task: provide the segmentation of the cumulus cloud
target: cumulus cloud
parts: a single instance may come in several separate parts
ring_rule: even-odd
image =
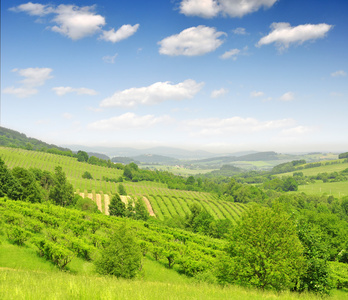
[[[217,118],[213,118],[197,119],[184,122],[184,125],[192,132],[196,135],[205,136],[214,136],[232,134],[238,134],[253,133],[257,132],[270,130],[279,129],[286,127],[293,126],[295,122],[293,119],[285,119],[266,121],[260,121],[254,118],[231,117],[223,119]]]
[[[235,60],[238,58],[236,57],[240,52],[240,50],[238,49],[232,49],[228,51],[227,51],[222,55],[219,57],[222,59],[228,59],[232,57],[233,60]]]
[[[134,129],[138,129],[150,127],[162,123],[167,123],[173,120],[169,116],[163,115],[165,116],[156,117],[153,115],[136,116],[138,115],[129,112],[122,115],[103,120],[96,121],[88,125],[88,128],[92,129],[101,130],[119,130]]]
[[[330,74],[332,75],[330,76],[335,77],[344,77],[348,74],[346,72],[342,70],[339,70]]]
[[[217,98],[223,96],[228,93],[228,90],[223,88],[220,88],[222,89],[212,91],[211,96],[211,98]]]
[[[103,31],[102,36],[101,34],[100,39],[114,43],[118,42],[127,38],[131,36],[138,30],[139,26],[139,24],[134,25],[134,26],[127,24],[128,25],[124,25],[116,31],[114,30],[116,29],[112,29],[108,31]]]
[[[28,97],[34,95],[38,93],[37,87],[42,86],[49,79],[54,77],[51,75],[52,69],[48,68],[35,68],[17,69],[17,68],[12,70],[12,72],[17,72],[21,77],[25,78],[19,82],[23,85],[16,88],[12,86],[12,87],[5,88],[2,92],[6,94],[12,94],[20,98]]]
[[[55,87],[51,89],[59,96],[62,96],[68,93],[75,93],[78,95],[96,95],[97,93],[95,90],[86,88],[81,88],[63,87]]]
[[[284,94],[280,97],[281,102],[282,101],[286,101],[284,102],[289,101],[290,101],[294,100],[294,96],[295,96],[293,92],[288,92]]]
[[[112,96],[105,99],[101,102],[100,106],[103,107],[122,106],[123,107],[132,107],[136,106],[140,104],[145,105],[150,105],[159,103],[164,101],[171,100],[178,100],[189,99],[193,97],[200,91],[204,84],[203,82],[199,83],[191,79],[189,79],[175,85],[169,82],[157,82],[147,87],[133,88],[128,89],[114,93]]]
[[[260,91],[254,91],[250,93],[250,97],[254,98],[259,97],[260,97],[264,96],[264,92]]]
[[[10,8],[9,10],[16,12],[25,12],[32,16],[43,16],[51,13],[55,10],[49,5],[44,5],[36,3],[28,2],[29,3],[18,5],[20,6]]]
[[[92,35],[97,32],[101,30],[101,27],[105,25],[105,19],[102,15],[97,15],[94,11],[94,6],[79,7],[75,5],[65,5],[61,4],[55,9],[56,17],[52,20],[58,24],[58,25],[52,27],[51,30],[57,32],[70,38],[74,40],[80,39],[87,36]]]
[[[73,40],[77,40],[89,36],[93,35],[98,32],[102,31],[102,27],[106,24],[105,17],[95,12],[95,5],[91,6],[86,6],[68,5],[62,4],[57,6],[49,5],[45,5],[29,2],[9,9],[12,11],[17,12],[25,12],[32,16],[43,16],[51,14],[54,15],[51,22],[56,23],[56,25],[49,27],[52,31],[57,32]],[[113,42],[114,43],[127,38],[136,32],[140,24],[133,25],[135,26],[128,25],[124,25],[116,31],[112,29],[108,31],[103,31],[100,39]]]
[[[272,31],[267,35],[260,39],[256,46],[261,47],[259,46],[275,43],[276,47],[281,51],[288,48],[292,44],[301,44],[305,42],[310,40],[314,40],[325,37],[328,32],[333,26],[324,23],[320,24],[310,24],[300,25],[293,27],[288,23],[279,22],[281,23],[272,23],[270,27]]]
[[[164,55],[177,56],[179,55],[190,56],[204,55],[217,49],[224,41],[219,38],[227,33],[221,32],[217,32],[215,28],[199,25],[201,26],[187,28],[178,34],[173,35],[166,38],[158,42],[160,46],[159,53]]]
[[[275,4],[278,0],[182,0],[180,6],[180,12],[187,16],[197,16],[206,18],[210,18],[218,16],[219,14],[223,15],[227,15],[231,17],[242,17],[245,15],[256,11],[263,7],[265,8],[269,8]]]

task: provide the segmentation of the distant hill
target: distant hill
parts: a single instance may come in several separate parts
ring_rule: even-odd
[[[139,155],[132,158],[144,164],[155,164],[172,165],[179,164],[180,162],[180,160],[170,157],[166,156],[149,154],[145,154],[147,155]]]
[[[21,148],[29,150],[34,150],[51,149],[55,148],[61,151],[70,151],[70,149],[58,146],[53,144],[49,144],[37,139],[28,137],[24,134],[17,131],[2,127],[0,127],[0,146],[9,147]]]
[[[94,156],[101,159],[106,160],[110,160],[110,157],[104,154],[92,152],[88,152],[86,153],[90,156],[88,157],[93,156]]]

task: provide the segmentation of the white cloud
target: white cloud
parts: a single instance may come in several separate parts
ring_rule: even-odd
[[[2,93],[6,94],[10,94],[15,95],[15,96],[21,98],[25,98],[34,95],[38,93],[38,90],[33,88],[24,87],[16,88],[12,86],[13,87],[9,87],[2,90]]]
[[[94,6],[88,6],[80,7],[73,5],[67,5],[61,4],[55,9],[56,17],[52,20],[58,24],[58,26],[53,26],[51,30],[62,34],[74,40],[75,40],[91,35],[102,29],[100,28],[105,25],[105,19],[103,16],[95,14],[94,10]]]
[[[46,80],[53,78],[53,76],[51,76],[52,69],[48,68],[28,68],[26,69],[13,69],[12,72],[16,72],[21,76],[26,78],[21,81],[23,85],[32,87],[41,86],[44,84]]]
[[[195,135],[202,136],[214,136],[232,134],[237,134],[254,133],[258,132],[284,128],[285,127],[293,126],[295,122],[293,119],[286,119],[266,121],[260,121],[254,118],[233,117],[224,119],[215,118],[197,119],[183,122],[187,129]]]
[[[260,39],[256,46],[260,46],[275,43],[279,50],[281,51],[288,48],[291,44],[295,43],[300,44],[304,43],[305,41],[314,40],[325,37],[328,32],[333,26],[324,23],[315,25],[316,24],[310,24],[300,25],[293,27],[288,23],[272,23],[271,27],[271,32],[266,36]]]
[[[281,102],[282,101],[290,101],[294,100],[294,96],[295,96],[293,92],[288,92],[284,94],[280,97]]]
[[[118,55],[116,52],[113,56],[105,56],[102,58],[104,62],[112,64],[116,63],[115,62],[115,60]]]
[[[235,34],[240,35],[244,35],[248,34],[246,31],[246,29],[241,27],[239,27],[231,31]]]
[[[17,12],[25,12],[32,16],[42,16],[50,14],[54,15],[50,21],[57,24],[48,28],[55,32],[57,32],[73,40],[77,40],[94,34],[101,31],[103,26],[106,24],[105,17],[95,12],[95,5],[91,6],[86,6],[68,5],[62,4],[57,6],[49,5],[43,5],[41,4],[29,2],[9,9],[12,11]],[[103,31],[100,39],[113,42],[114,43],[127,38],[136,32],[140,24],[133,25],[135,26],[128,25],[124,25],[116,31],[112,29],[109,31]]]
[[[136,116],[138,115],[129,112],[122,115],[108,119],[97,121],[92,123],[87,126],[91,129],[104,130],[119,130],[136,129],[140,129],[150,127],[162,123],[167,123],[173,121],[170,117],[165,115],[160,117],[156,117],[153,115]]]
[[[114,30],[116,29],[112,29],[108,31],[103,31],[102,36],[101,34],[100,39],[114,43],[118,42],[131,36],[138,30],[139,26],[139,24],[134,25],[134,26],[127,24],[128,25],[124,25],[116,31]]]
[[[112,96],[105,99],[101,102],[100,106],[105,107],[118,106],[129,107],[133,107],[139,104],[148,105],[156,104],[164,101],[171,100],[178,100],[189,99],[193,97],[200,91],[204,84],[203,82],[199,83],[191,79],[189,79],[175,85],[169,82],[157,82],[151,85],[146,87],[134,88],[127,89],[119,92],[114,93]]]
[[[199,16],[205,18],[209,18],[214,17],[219,13],[219,9],[217,1],[211,0],[183,0],[180,5],[180,12],[185,15],[188,16]]]
[[[19,82],[23,85],[20,87],[16,88],[12,86],[4,89],[2,93],[15,95],[20,98],[28,97],[34,95],[38,93],[38,91],[35,87],[43,86],[47,79],[54,78],[51,75],[52,69],[48,68],[37,68],[17,69],[18,68],[11,70],[16,73],[25,78]]]
[[[29,3],[18,5],[20,6],[10,8],[9,10],[16,12],[27,12],[29,15],[34,16],[43,16],[51,13],[55,10],[49,5],[44,5],[36,3],[28,2]]]
[[[212,91],[211,96],[211,98],[217,98],[223,96],[228,93],[228,90],[223,88],[220,88],[222,89]]]
[[[96,95],[97,93],[95,90],[86,88],[81,88],[63,87],[55,87],[51,89],[59,96],[62,96],[68,93],[75,93],[78,95]]]
[[[187,28],[178,34],[170,36],[158,42],[160,46],[159,53],[162,54],[173,56],[183,55],[188,56],[193,56],[202,55],[213,51],[217,49],[224,41],[218,38],[227,34],[223,32],[217,32],[215,28],[208,27],[201,25],[200,26]]]
[[[227,59],[233,57],[233,60],[235,60],[238,58],[236,57],[240,52],[240,50],[238,49],[232,49],[228,51],[227,51],[222,55],[219,57],[222,59]]]
[[[346,72],[342,70],[339,70],[330,74],[332,75],[330,76],[335,77],[344,77],[348,74]]]
[[[228,15],[231,17],[242,17],[247,14],[254,12],[260,9],[261,7],[268,8],[274,5],[278,0],[182,0],[180,7],[180,12],[188,16],[198,16],[206,18],[216,17],[220,14],[224,15]]]
[[[260,97],[264,96],[264,92],[260,91],[254,91],[250,93],[250,97],[257,98],[255,97]]]

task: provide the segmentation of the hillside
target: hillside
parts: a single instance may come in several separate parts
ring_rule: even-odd
[[[8,166],[10,168],[21,166],[27,168],[38,168],[53,172],[56,166],[61,165],[68,179],[73,184],[75,192],[82,193],[94,200],[100,199],[100,210],[104,213],[108,211],[108,203],[114,193],[118,191],[119,182],[105,180],[105,178],[113,179],[118,178],[124,174],[122,170],[92,165],[82,162],[78,162],[76,158],[19,149],[0,147],[0,156]],[[122,182],[127,192],[127,195],[135,199],[148,199],[157,218],[161,220],[177,216],[184,217],[189,210],[189,206],[194,203],[198,203],[216,219],[229,219],[234,223],[240,214],[244,211],[244,205],[240,203],[234,203],[227,201],[223,198],[219,199],[215,194],[204,192],[188,191],[168,189],[165,184],[157,182],[126,182]],[[92,175],[93,179],[86,179],[82,178],[83,173],[87,171]]]
[[[30,150],[53,149],[53,148],[57,149],[61,151],[70,151],[70,149],[57,146],[58,145],[50,144],[46,143],[40,140],[34,138],[28,137],[23,133],[21,133],[17,131],[2,127],[0,127],[0,146],[21,148]]]

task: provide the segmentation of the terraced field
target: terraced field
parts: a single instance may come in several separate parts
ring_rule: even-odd
[[[92,165],[86,163],[78,162],[76,158],[68,157],[45,153],[13,148],[0,147],[0,155],[10,169],[18,166],[26,168],[39,168],[53,172],[56,166],[62,166],[63,170],[66,174],[69,180],[73,185],[76,192],[92,199],[97,203],[99,210],[106,214],[108,213],[108,205],[113,194],[117,192],[119,183],[110,182],[104,181],[102,177],[115,178],[122,176],[123,170],[114,169]],[[144,197],[148,200],[156,217],[161,220],[177,216],[185,216],[189,211],[189,206],[194,203],[198,203],[216,219],[229,219],[234,223],[245,209],[245,205],[238,203],[233,203],[219,199],[214,194],[203,192],[176,190],[168,189],[166,185],[162,183],[141,181],[143,182],[122,182],[128,195],[135,199],[143,200]],[[86,171],[91,172],[93,179],[83,179],[82,174]]]

